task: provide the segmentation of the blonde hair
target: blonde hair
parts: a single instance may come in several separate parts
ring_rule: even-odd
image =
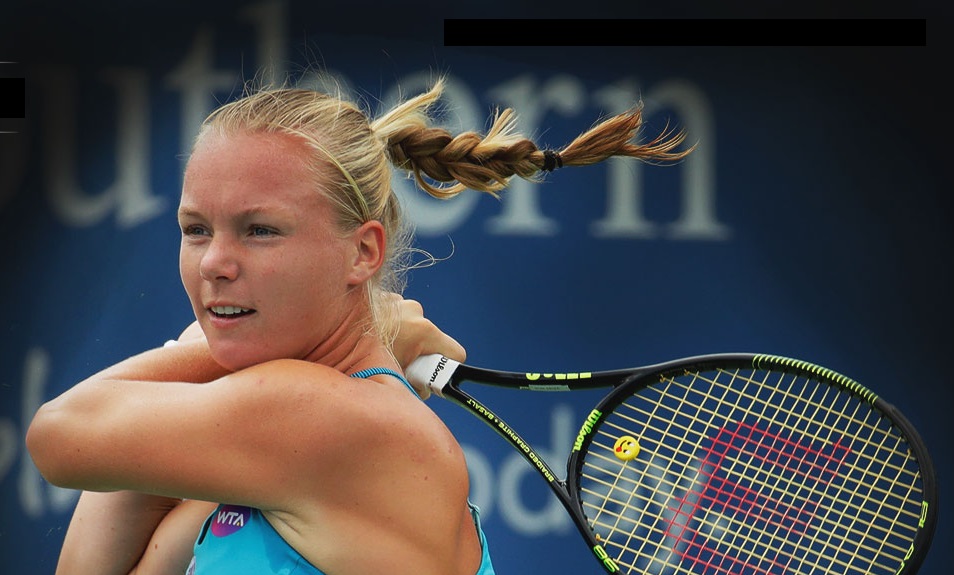
[[[590,165],[614,156],[625,156],[651,162],[674,162],[684,157],[691,149],[676,151],[686,135],[666,129],[645,144],[634,141],[642,124],[641,105],[598,123],[560,150],[541,150],[532,140],[516,132],[516,115],[512,109],[498,111],[486,136],[469,130],[455,136],[442,127],[433,126],[429,113],[442,94],[444,82],[439,78],[429,91],[401,103],[377,119],[340,95],[289,87],[256,89],[212,112],[203,123],[196,140],[196,146],[209,133],[261,132],[289,134],[301,139],[314,153],[313,168],[317,190],[336,206],[339,229],[346,233],[373,219],[382,222],[388,242],[385,263],[367,287],[374,331],[390,346],[398,328],[387,292],[402,293],[413,236],[391,185],[392,167],[412,173],[420,188],[436,198],[448,199],[468,189],[495,194],[505,188],[513,176],[535,181],[542,172],[561,167]]]

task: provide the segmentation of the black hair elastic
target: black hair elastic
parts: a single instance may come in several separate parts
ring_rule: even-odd
[[[544,150],[544,164],[541,170],[543,171],[550,172],[558,168],[562,168],[564,164],[562,158],[558,152],[551,150]]]

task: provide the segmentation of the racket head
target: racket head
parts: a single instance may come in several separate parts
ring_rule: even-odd
[[[567,488],[591,530],[590,544],[608,572],[707,575],[861,573],[891,575],[915,573],[928,552],[936,523],[937,493],[934,467],[926,447],[914,427],[898,410],[853,380],[825,368],[794,359],[756,354],[716,354],[679,360],[639,370],[598,404],[581,428],[568,461]]]

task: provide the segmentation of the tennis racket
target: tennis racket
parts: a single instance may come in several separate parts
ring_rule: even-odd
[[[905,575],[916,573],[929,547],[936,522],[936,481],[932,461],[916,430],[897,409],[855,381],[818,365],[779,356],[740,353],[697,356],[639,368],[587,373],[519,373],[477,368],[437,355],[420,357],[407,370],[408,379],[467,409],[500,434],[544,477],[607,573],[722,575],[842,574]],[[565,481],[504,420],[459,387],[465,382],[546,392],[613,387],[587,416],[569,453]]]

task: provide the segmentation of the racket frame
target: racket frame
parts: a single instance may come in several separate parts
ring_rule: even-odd
[[[765,369],[813,377],[843,390],[869,404],[901,431],[919,465],[923,498],[918,532],[896,575],[909,575],[917,572],[929,549],[937,521],[937,489],[934,465],[926,446],[915,428],[898,409],[864,386],[837,372],[805,361],[776,355],[749,353],[718,353],[693,356],[636,368],[574,373],[528,373],[488,369],[460,363],[440,355],[421,356],[406,371],[409,380],[428,387],[437,395],[459,405],[493,429],[519,453],[545,480],[606,572],[617,573],[621,569],[604,549],[588,521],[579,496],[581,473],[584,457],[594,437],[593,431],[622,399],[636,391],[670,376],[716,369]],[[459,387],[466,382],[510,389],[551,392],[612,388],[588,414],[581,426],[567,461],[565,477],[561,479],[548,462],[504,420],[484,404]]]

